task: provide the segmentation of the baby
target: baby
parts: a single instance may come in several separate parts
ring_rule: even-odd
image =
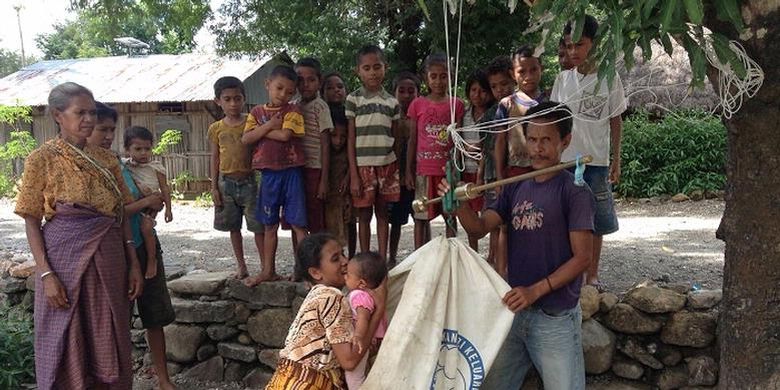
[[[143,127],[133,126],[126,129],[124,137],[124,145],[126,153],[129,157],[122,160],[129,170],[136,185],[144,197],[155,193],[161,193],[165,206],[165,222],[171,222],[173,218],[171,207],[171,197],[164,166],[160,162],[151,160],[153,136],[149,130]],[[153,224],[141,224],[141,231],[147,255],[145,278],[150,279],[155,278],[157,271],[157,259],[156,240],[154,234]],[[158,210],[145,209],[140,213],[145,217],[155,220]]]
[[[349,290],[348,299],[352,310],[354,329],[352,344],[361,354],[366,347],[363,343],[364,336],[368,329],[372,313],[375,308],[374,297],[366,291],[376,289],[383,281],[387,274],[386,263],[377,252],[364,252],[358,254],[349,261],[345,278],[346,286]],[[365,353],[359,364],[351,371],[345,371],[348,389],[353,390],[359,389],[365,379],[367,362],[369,353]],[[386,319],[382,319],[374,335],[373,343],[378,345],[384,336],[387,326]]]

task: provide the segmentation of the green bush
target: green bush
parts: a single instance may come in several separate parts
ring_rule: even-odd
[[[7,389],[20,389],[22,384],[34,382],[35,372],[33,334],[33,323],[31,315],[18,306],[11,308],[0,304],[0,388]]]
[[[636,113],[624,122],[622,146],[622,173],[620,182],[616,189],[619,194],[629,197],[647,197],[665,194],[690,193],[695,190],[712,191],[723,189],[725,183],[726,135],[725,128],[719,119],[701,111],[677,111],[667,114],[661,121],[652,121],[646,112]]]

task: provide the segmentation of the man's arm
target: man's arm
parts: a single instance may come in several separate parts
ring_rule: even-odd
[[[621,150],[622,128],[622,117],[618,115],[609,119],[610,130],[610,142],[611,160],[609,172],[609,182],[616,185],[619,181],[621,173]]]
[[[456,211],[456,217],[469,235],[481,238],[497,228],[502,224],[502,217],[494,210],[489,209],[480,215],[468,206],[468,202],[460,202],[459,208]],[[445,177],[438,185],[437,191],[439,196],[444,196],[450,190],[450,186]]]

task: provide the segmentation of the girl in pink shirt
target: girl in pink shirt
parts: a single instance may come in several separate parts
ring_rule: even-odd
[[[360,355],[367,346],[363,345],[364,336],[368,333],[371,316],[376,306],[374,298],[368,291],[377,288],[387,276],[387,268],[385,262],[377,252],[361,252],[349,261],[345,278],[346,286],[350,291],[347,297],[352,311],[354,330],[352,342],[353,348]],[[345,370],[345,376],[349,390],[358,390],[366,378],[366,369],[369,353],[365,353],[359,364],[352,370]],[[387,326],[386,318],[382,318],[375,332],[372,343],[377,349],[385,334]]]
[[[409,106],[407,114],[412,123],[408,143],[406,174],[406,184],[408,188],[415,188],[415,198],[426,197],[430,199],[436,197],[436,186],[445,175],[445,164],[451,158],[452,142],[446,128],[454,121],[458,127],[461,125],[465,110],[461,101],[448,95],[449,61],[444,54],[438,53],[429,55],[424,62],[424,77],[430,93],[426,96],[416,98]],[[430,220],[441,214],[441,205],[435,205],[420,213],[415,212],[415,248],[419,248],[430,239]],[[454,229],[448,226],[446,235],[453,238],[456,234]],[[454,119],[451,113],[454,106]]]

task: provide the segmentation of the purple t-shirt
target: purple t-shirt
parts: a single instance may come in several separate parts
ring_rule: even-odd
[[[571,258],[573,254],[569,237],[569,231],[586,230],[593,230],[594,206],[593,196],[587,184],[581,187],[574,185],[574,175],[567,171],[563,171],[556,176],[542,183],[532,180],[528,180],[505,186],[497,199],[489,208],[497,212],[508,228],[508,281],[511,287],[530,286],[549,275]],[[582,275],[566,285],[539,299],[535,304],[543,309],[562,310],[574,307],[578,303],[582,281]]]

